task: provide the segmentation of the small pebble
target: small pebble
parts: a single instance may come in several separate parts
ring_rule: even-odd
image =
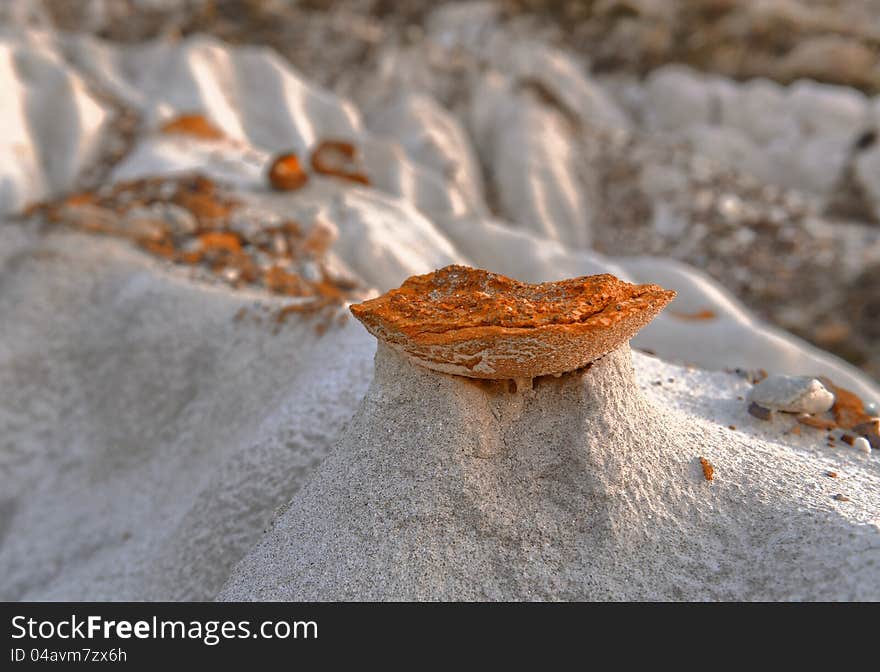
[[[751,388],[747,396],[748,400],[770,409],[796,413],[822,413],[829,410],[833,406],[835,397],[820,381],[814,378],[805,376],[793,376],[773,375]]]
[[[854,440],[852,445],[856,449],[865,454],[870,455],[872,451],[871,445],[868,440],[864,437],[859,437]]]
[[[851,500],[847,496],[839,493],[833,496],[833,499],[843,502],[848,502]]]
[[[752,402],[748,408],[748,413],[753,416],[761,420],[769,421],[772,417],[772,411],[769,409],[759,405],[759,404]]]
[[[710,481],[714,480],[714,467],[706,458],[701,456],[699,459],[705,480]]]
[[[854,433],[866,437],[874,449],[880,449],[880,420],[874,418],[873,420],[855,425],[851,428]]]

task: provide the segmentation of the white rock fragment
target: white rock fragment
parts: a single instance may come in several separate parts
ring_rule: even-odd
[[[868,101],[862,93],[848,87],[816,83],[808,80],[800,80],[789,88],[788,102],[795,118],[800,123],[803,132],[820,136],[834,136],[851,138],[859,133],[869,122],[869,114]]]
[[[183,234],[195,234],[198,229],[198,222],[195,217],[190,211],[171,203],[166,203],[161,206],[160,210],[163,220],[171,226],[173,231]]]
[[[864,437],[857,437],[853,443],[853,447],[864,454],[869,455],[872,453],[872,448],[869,441]]]
[[[713,102],[713,91],[702,76],[690,68],[677,65],[668,65],[657,69],[648,76],[645,86],[646,99],[645,104],[645,120],[650,130],[673,131],[693,125],[709,123],[712,114]]]
[[[794,376],[774,375],[769,377],[751,389],[747,396],[748,401],[756,403],[767,408],[794,413],[821,413],[830,409],[834,402],[834,395],[823,386],[821,382],[814,378],[807,376]]]

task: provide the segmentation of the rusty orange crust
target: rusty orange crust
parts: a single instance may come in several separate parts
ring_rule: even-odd
[[[461,266],[448,266],[429,274],[409,278],[401,287],[375,299],[351,306],[351,311],[373,335],[431,369],[478,378],[530,378],[575,370],[624,344],[674,299],[675,293],[655,285],[634,285],[605,274],[532,285],[482,270]]]

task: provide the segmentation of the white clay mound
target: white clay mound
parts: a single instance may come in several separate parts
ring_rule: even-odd
[[[506,385],[481,383],[424,369],[380,344],[373,383],[363,403],[331,453],[262,540],[238,566],[220,597],[232,600],[790,600],[877,599],[880,594],[878,533],[875,526],[859,522],[880,504],[875,478],[852,478],[846,486],[862,513],[840,514],[831,495],[839,485],[824,475],[821,461],[755,435],[731,432],[700,412],[687,412],[670,399],[649,399],[640,391],[626,346],[606,356],[582,372],[538,378],[532,391],[511,392]],[[715,467],[715,479],[707,482],[698,461],[705,455]],[[694,391],[697,397],[711,394],[709,386]],[[672,373],[661,365],[654,373]]]
[[[235,293],[162,271],[154,261],[120,241],[75,234],[57,235],[38,243],[26,236],[14,237],[3,235],[0,310],[9,317],[0,323],[0,388],[17,392],[4,396],[0,408],[0,595],[5,599],[141,600],[148,599],[210,599],[280,506],[320,460],[368,386],[373,344],[353,320],[330,338],[318,339],[313,324],[291,322],[276,335],[267,321],[232,320],[237,311],[258,301],[270,308],[279,303],[270,297]]]

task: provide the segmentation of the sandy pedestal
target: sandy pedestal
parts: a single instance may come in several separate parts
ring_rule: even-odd
[[[237,567],[219,598],[233,600],[388,600],[829,599],[878,597],[877,553],[864,538],[864,552],[849,553],[842,572],[838,543],[857,548],[852,522],[806,509],[795,494],[786,495],[780,485],[799,474],[777,456],[775,470],[767,469],[756,453],[756,470],[725,482],[706,482],[699,465],[701,441],[718,442],[678,410],[654,407],[635,383],[629,347],[624,345],[587,368],[572,373],[535,379],[533,390],[512,392],[505,381],[480,381],[426,370],[379,342],[373,385],[332,453],[275,522],[265,537]]]

